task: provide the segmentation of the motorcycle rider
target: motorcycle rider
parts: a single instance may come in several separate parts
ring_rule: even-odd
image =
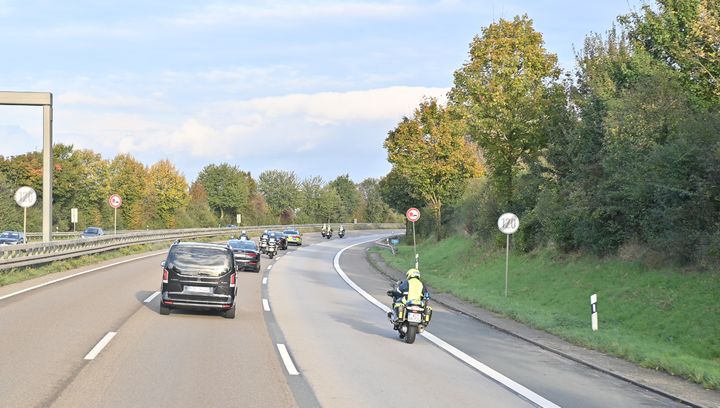
[[[399,308],[404,305],[409,301],[414,301],[419,302],[424,299],[427,300],[431,297],[429,293],[420,279],[420,274],[419,270],[415,268],[410,268],[406,274],[406,280],[398,282],[393,288],[393,311],[388,312],[388,318],[394,323],[396,324]]]
[[[245,230],[242,230],[239,239],[241,240],[245,240],[249,239],[249,238]]]
[[[339,228],[339,234],[344,234],[345,232],[345,227],[342,225],[340,225]]]

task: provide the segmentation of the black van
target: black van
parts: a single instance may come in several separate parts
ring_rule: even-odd
[[[236,282],[236,269],[232,250],[226,245],[188,242],[176,242],[170,248],[166,260],[162,262],[163,274],[161,289],[161,295],[160,314],[167,315],[172,308],[191,309],[213,309],[222,311],[225,318],[235,318],[235,301],[237,293]]]

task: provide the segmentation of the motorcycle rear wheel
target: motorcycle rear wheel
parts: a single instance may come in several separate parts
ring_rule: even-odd
[[[407,333],[405,338],[405,342],[409,344],[410,344],[414,343],[416,336],[418,328],[418,327],[413,325],[409,325],[407,328]]]

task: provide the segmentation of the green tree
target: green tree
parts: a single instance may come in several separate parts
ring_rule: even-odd
[[[327,185],[323,187],[320,193],[320,198],[319,202],[318,215],[321,219],[323,223],[327,223],[338,222],[342,214],[343,207],[341,198],[333,186]]]
[[[300,190],[301,204],[300,206],[301,210],[299,214],[301,219],[305,222],[314,223],[323,222],[323,218],[320,213],[322,194],[321,196],[322,190],[325,184],[323,180],[320,176],[306,177],[300,184]]]
[[[122,228],[139,229],[143,228],[144,221],[141,217],[141,212],[137,212],[133,210],[142,200],[145,193],[148,175],[148,171],[143,164],[128,154],[119,154],[109,163],[109,189],[111,193],[120,195],[123,201],[121,211],[119,209],[118,228]]]
[[[259,175],[258,184],[259,191],[263,193],[265,200],[270,208],[271,212],[274,216],[279,217],[285,212],[289,210],[294,212],[294,208],[298,208],[300,191],[300,184],[295,173],[291,171],[277,170],[266,170]]]
[[[704,100],[716,104],[720,102],[720,3],[716,0],[656,0],[657,6],[643,4],[641,13],[633,13],[620,19],[630,27],[632,38],[638,40],[647,51],[657,59],[680,74],[685,84],[697,95]]]
[[[390,218],[391,214],[391,210],[387,204],[383,201],[382,195],[380,189],[380,180],[373,178],[367,178],[358,185],[358,189],[361,198],[362,218],[364,221],[372,223],[379,223],[384,222]]]
[[[209,204],[214,210],[219,211],[221,222],[227,222],[225,214],[229,213],[231,217],[246,208],[249,208],[249,203],[251,195],[251,189],[255,186],[249,184],[249,174],[240,170],[236,166],[232,166],[226,163],[218,165],[212,164],[204,167],[198,176],[197,181],[201,183],[207,193],[207,197]]]
[[[437,104],[435,98],[422,102],[415,112],[413,118],[404,118],[394,130],[390,131],[384,145],[388,152],[388,160],[408,184],[410,195],[429,204],[434,213],[436,237],[439,241],[442,236],[441,226],[443,205],[453,203],[462,195],[468,180],[481,174],[475,150],[465,140],[462,127],[452,121],[448,111]]]
[[[470,60],[454,73],[454,85],[449,95],[452,106],[468,126],[469,133],[482,149],[490,175],[506,208],[512,208],[513,185],[515,177],[526,162],[532,160],[539,150],[545,146],[544,123],[547,119],[549,87],[559,78],[560,71],[557,65],[557,57],[545,50],[541,34],[533,29],[532,20],[525,15],[510,21],[502,19],[482,30],[482,36],[476,36],[470,45]]]
[[[341,203],[340,218],[348,221],[356,212],[360,204],[360,196],[357,187],[354,182],[350,179],[348,174],[346,174],[337,177],[337,178],[329,183],[336,191],[340,197]]]

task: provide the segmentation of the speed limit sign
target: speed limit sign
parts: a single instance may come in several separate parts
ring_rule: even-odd
[[[418,221],[420,217],[420,211],[416,208],[411,208],[406,211],[406,216],[409,221],[414,222]]]
[[[120,207],[122,203],[122,201],[121,197],[117,194],[113,194],[113,195],[109,197],[108,201],[110,206],[116,209]]]

